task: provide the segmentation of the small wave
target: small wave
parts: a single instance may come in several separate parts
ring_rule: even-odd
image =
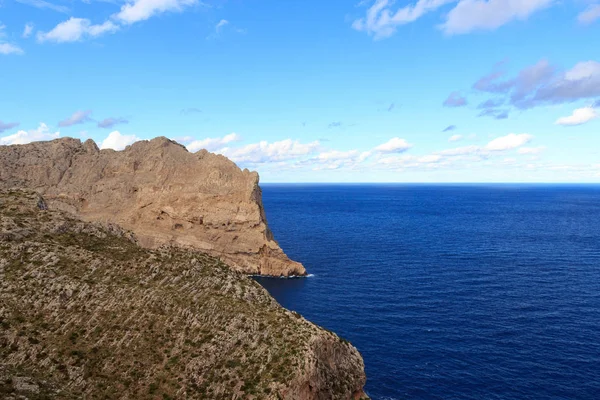
[[[295,279],[310,278],[315,276],[314,274],[300,275],[279,276],[268,275],[254,274],[249,274],[246,276],[250,277],[267,278],[271,278],[276,279],[274,278],[285,279]]]

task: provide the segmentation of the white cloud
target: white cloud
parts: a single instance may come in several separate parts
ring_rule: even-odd
[[[463,139],[463,136],[459,134],[455,134],[457,135],[453,135],[447,140],[450,142],[454,142],[459,141]]]
[[[5,31],[6,27],[4,24],[0,23],[0,54],[6,55],[15,54],[19,55],[24,54],[24,51],[19,47],[15,45],[9,43],[5,43],[2,39],[6,37],[6,35]]]
[[[477,153],[481,150],[479,146],[471,145],[470,146],[466,146],[439,151],[435,153],[443,156],[447,156],[451,157],[458,156],[469,155]]]
[[[119,30],[119,27],[109,20],[99,25],[92,25],[90,19],[72,17],[68,20],[60,23],[49,32],[38,32],[37,39],[40,42],[44,42],[49,41],[59,43],[78,41],[88,37],[97,37],[107,33],[113,33]]]
[[[420,163],[426,163],[424,164],[432,163],[436,163],[442,160],[442,156],[438,154],[429,154],[431,155],[427,155],[419,157],[417,160]]]
[[[519,154],[530,155],[536,155],[541,153],[547,148],[544,146],[540,146],[536,147],[523,147],[518,149],[517,151]]]
[[[514,149],[520,147],[529,142],[533,139],[533,136],[529,134],[516,134],[513,133],[497,138],[491,141],[485,146],[485,150],[492,151],[502,151]]]
[[[197,0],[128,0],[127,4],[123,5],[118,13],[112,16],[113,18],[125,24],[131,24],[148,19],[152,16],[166,12],[181,12],[184,8],[198,4],[202,4]]]
[[[414,5],[410,5],[400,8],[395,11],[391,8],[394,4],[394,0],[376,0],[374,4],[368,9],[365,17],[355,20],[352,25],[355,30],[362,31],[374,36],[375,39],[381,39],[386,38],[394,34],[398,26],[406,24],[415,21],[423,15],[449,3],[455,2],[457,0],[419,0]]]
[[[90,25],[87,30],[87,34],[88,34],[93,37],[101,36],[102,35],[106,33],[113,33],[119,30],[121,28],[113,23],[114,22],[109,21],[105,21],[103,24],[97,25]]]
[[[594,108],[590,107],[582,107],[584,108],[575,109],[571,115],[566,117],[561,117],[554,123],[558,125],[569,126],[574,126],[583,124],[588,122],[599,117],[598,112]]]
[[[68,127],[77,124],[81,124],[92,120],[90,116],[92,112],[90,109],[85,111],[77,111],[68,118],[58,123],[59,127]]]
[[[240,141],[241,137],[236,133],[232,133],[220,138],[208,138],[201,140],[192,141],[185,147],[191,152],[195,152],[201,149],[205,149],[209,151],[214,151],[222,148],[226,145],[232,142]]]
[[[514,20],[525,20],[532,14],[553,4],[556,0],[461,0],[449,13],[445,22],[440,27],[445,34],[464,34],[476,30],[493,30]]]
[[[34,26],[32,23],[27,23],[24,28],[22,35],[23,38],[27,38],[31,36],[32,32],[33,32]]]
[[[403,139],[396,137],[389,140],[389,141],[374,148],[375,152],[386,153],[400,153],[405,151],[409,149],[414,146]]]
[[[166,12],[180,12],[186,7],[204,3],[197,0],[127,0],[126,4],[122,5],[120,11],[112,15],[110,20],[105,21],[101,24],[93,25],[89,19],[72,17],[68,20],[60,23],[49,32],[38,32],[37,37],[39,42],[51,41],[57,43],[74,42],[89,38],[94,38],[106,34],[111,34],[121,30],[121,25],[127,25],[148,19],[153,16]],[[217,25],[217,30],[222,26],[223,21],[227,24],[227,21],[223,20]]]
[[[0,43],[0,54],[7,55],[13,54],[20,55],[24,54],[24,51],[19,47],[18,46],[7,43]]]
[[[65,6],[61,6],[53,4],[44,0],[15,0],[20,3],[25,4],[41,9],[50,9],[59,12],[63,13],[67,13],[69,12],[69,8]]]
[[[214,39],[218,37],[221,33],[224,27],[230,24],[229,21],[225,20],[226,19],[222,19],[215,25],[214,32],[210,34],[207,38],[208,39]]]
[[[575,65],[572,69],[566,72],[564,76],[565,80],[572,81],[578,81],[586,79],[591,79],[599,77],[600,73],[600,63],[596,61],[590,60],[591,61],[580,62]]]
[[[590,24],[597,20],[598,19],[600,19],[600,4],[592,4],[585,10],[578,15],[578,21],[583,24]]]
[[[428,13],[436,10],[450,3],[458,3],[447,15],[444,23],[438,27],[446,34],[462,34],[477,30],[492,30],[514,20],[524,20],[534,13],[552,5],[558,1],[554,0],[419,0],[414,3],[397,9],[393,7],[395,0],[377,0],[367,11],[366,16],[355,20],[351,26],[356,30],[365,32],[377,39],[387,38],[394,34],[399,26],[413,22]]]
[[[353,159],[357,157],[359,153],[358,150],[343,151],[335,150],[331,150],[329,151],[320,153],[316,158],[323,161],[342,160]]]
[[[219,33],[221,29],[225,26],[229,24],[229,21],[223,19],[219,21],[215,27],[216,34],[217,33]]]
[[[133,135],[123,135],[118,131],[113,131],[103,140],[100,146],[101,149],[107,149],[122,150],[126,147],[141,139]]]
[[[239,148],[224,148],[217,151],[236,162],[256,164],[277,161],[285,161],[297,159],[299,157],[305,156],[315,152],[320,146],[319,140],[309,143],[302,143],[296,140],[288,139],[270,143],[266,141],[262,141],[258,143],[246,145]]]
[[[0,145],[26,144],[35,141],[39,141],[56,139],[60,136],[60,132],[51,133],[47,125],[41,122],[37,129],[27,131],[21,130],[14,134],[3,137],[0,138]]]
[[[348,168],[353,168],[367,159],[372,153],[371,151],[367,151],[361,152],[358,150],[341,151],[337,150],[331,150],[320,153],[315,157],[308,160],[305,164],[313,166],[313,170],[331,169]]]

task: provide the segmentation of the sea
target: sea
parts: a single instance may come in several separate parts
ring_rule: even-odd
[[[302,262],[311,276],[298,279],[256,278],[283,306],[351,341],[363,355],[367,379],[366,390],[373,400],[414,399],[600,399],[600,185],[530,185],[518,184],[436,185],[388,184],[382,185],[262,184],[267,219],[276,239],[290,258]]]

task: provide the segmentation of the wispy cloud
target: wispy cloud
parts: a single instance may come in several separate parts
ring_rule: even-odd
[[[18,126],[19,126],[19,123],[17,122],[5,123],[1,121],[0,122],[0,133],[2,133],[7,130],[9,130]]]
[[[218,35],[224,27],[229,24],[229,21],[225,20],[226,19],[222,19],[216,24],[215,29],[215,31]]]
[[[542,146],[526,147],[533,140],[533,136],[525,133],[518,134],[512,133],[492,139],[483,146],[473,145],[450,148],[424,154],[413,154],[414,146],[405,139],[398,137],[394,137],[385,142],[366,150],[326,148],[318,141],[306,143],[298,140],[288,139],[272,142],[265,141],[244,145],[235,145],[241,139],[238,134],[233,133],[222,137],[208,138],[189,143],[186,147],[191,151],[196,151],[201,148],[205,148],[216,153],[225,155],[243,167],[275,171],[303,169],[307,171],[336,170],[354,171],[380,169],[392,170],[415,169],[463,168],[478,163],[485,164],[490,160],[503,165],[516,165],[525,158],[506,157],[510,153],[521,156],[529,156],[528,160],[532,160],[546,148]],[[462,135],[452,135],[448,141],[455,142],[464,138]],[[185,138],[187,142],[191,138]]]
[[[297,140],[287,139],[279,141],[273,142],[262,141],[258,143],[246,145],[239,148],[230,148],[226,147],[217,151],[236,162],[252,165],[285,161],[295,160],[300,157],[304,157],[316,151],[320,147],[320,143],[316,141],[308,143],[303,143]]]
[[[113,33],[119,30],[119,26],[110,21],[107,21],[102,24],[97,25],[93,25],[89,19],[71,17],[69,20],[60,23],[49,32],[38,32],[37,39],[40,42],[44,42],[48,41],[57,43],[74,42],[90,37],[94,38],[109,33]]]
[[[119,117],[114,118],[110,117],[98,122],[97,126],[100,128],[110,129],[116,125],[121,124],[127,124],[129,121],[127,119]]]
[[[246,30],[245,29],[241,29],[231,25],[229,21],[225,19],[222,19],[215,25],[214,30],[207,38],[208,39],[215,39],[219,37],[227,29],[225,28],[229,26],[231,28],[227,28],[228,31],[231,31],[240,34],[245,34]]]
[[[523,147],[518,149],[517,152],[518,154],[529,155],[537,155],[543,152],[546,148],[545,146],[540,146],[536,147]]]
[[[396,2],[392,0],[377,0],[366,10],[366,15],[353,21],[352,26],[357,31],[365,32],[378,40],[392,36],[397,30],[401,26],[415,21],[428,13],[433,12],[449,4],[456,3],[445,17],[445,21],[437,27],[447,35],[464,34],[479,30],[494,30],[512,21],[528,19],[531,15],[555,4],[556,0],[487,0],[418,0],[411,4],[400,7],[395,6]]]
[[[483,117],[487,116],[492,117],[498,120],[508,119],[509,115],[509,111],[507,110],[500,110],[491,108],[487,108],[483,110],[478,114],[478,117]]]
[[[21,55],[25,53],[21,48],[16,45],[10,43],[6,43],[3,39],[7,36],[5,32],[6,26],[0,22],[0,54],[7,55],[15,54],[16,55]]]
[[[550,6],[556,1],[554,0],[491,0],[487,1],[479,0],[461,0],[448,14],[444,23],[439,28],[446,34],[452,35],[469,33],[478,30],[494,30],[512,21],[519,20],[525,20],[533,14]]]
[[[30,37],[33,32],[34,26],[32,23],[27,23],[24,28],[22,35],[23,38],[27,38]]]
[[[205,149],[209,151],[214,151],[222,149],[233,142],[237,142],[241,140],[241,136],[236,133],[232,133],[220,138],[208,138],[200,140],[195,140],[185,146],[190,152],[195,152],[201,149]]]
[[[495,71],[479,79],[472,87],[479,91],[505,95],[509,104],[520,109],[526,109],[547,104],[559,104],[600,96],[600,63],[593,60],[578,63],[568,70],[562,71],[552,65],[546,60],[542,60],[521,70],[515,78],[504,79],[504,71]]]
[[[504,99],[489,99],[479,104],[477,108],[480,109],[485,109],[496,108],[503,105],[504,103]]]
[[[442,132],[447,132],[452,131],[458,128],[454,125],[450,125],[446,127]]]
[[[393,0],[376,0],[372,6],[368,8],[366,16],[355,20],[352,25],[355,30],[365,32],[373,36],[376,40],[386,38],[392,36],[396,31],[399,26],[412,22],[429,12],[433,11],[446,4],[454,2],[456,0],[419,0],[413,5],[409,5],[395,9]]]
[[[422,169],[427,170],[445,168],[457,168],[466,163],[486,162],[490,159],[495,157],[502,156],[508,152],[522,149],[522,146],[530,142],[534,137],[528,134],[509,134],[504,136],[496,138],[483,147],[474,145],[451,148],[434,152],[429,154],[421,155],[404,154],[396,155],[385,155],[380,157],[376,157],[368,167],[371,168],[377,167],[385,169],[399,170],[408,169]],[[528,154],[533,154],[534,150],[531,150]],[[519,152],[519,154],[526,154],[525,152]]]
[[[202,110],[198,108],[192,107],[190,108],[186,108],[181,110],[181,114],[185,114],[185,115],[197,113],[202,113]]]
[[[106,34],[111,34],[120,30],[123,25],[130,25],[140,21],[146,20],[156,15],[168,12],[181,12],[185,9],[197,5],[205,5],[198,0],[128,0],[121,7],[120,11],[114,14],[107,20],[100,24],[93,24],[88,18],[78,18],[72,17],[67,20],[60,23],[51,30],[47,32],[38,32],[37,36],[38,42],[44,42],[49,41],[58,43],[73,42],[91,38],[96,38]],[[17,0],[25,3],[35,5],[41,7],[48,7],[48,3],[43,0]]]
[[[460,92],[455,91],[451,93],[450,94],[447,99],[443,102],[443,105],[447,107],[461,107],[467,105],[467,101],[465,97],[461,96]]]
[[[60,127],[67,127],[78,124],[81,124],[92,121],[90,116],[92,112],[90,109],[85,111],[77,111],[68,118],[59,122],[58,125]]]
[[[589,7],[578,15],[578,21],[582,24],[586,25],[594,22],[600,18],[600,4],[594,4],[587,6]]]
[[[15,0],[16,2],[27,5],[42,9],[48,9],[62,13],[67,13],[71,10],[68,7],[51,3],[44,0]]]
[[[19,47],[15,45],[8,43],[0,43],[0,54],[7,55],[20,55],[24,54],[24,51]]]

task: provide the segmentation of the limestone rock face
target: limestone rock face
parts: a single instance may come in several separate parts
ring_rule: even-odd
[[[220,258],[235,269],[244,273],[280,276],[305,275],[306,271],[302,265],[289,259],[276,242],[267,224],[257,173],[241,169],[225,157],[202,150],[195,153],[188,152],[184,146],[163,137],[137,142],[122,151],[100,150],[91,139],[82,144],[78,139],[66,138],[24,145],[0,146],[0,188],[20,187],[33,189],[44,196],[50,208],[70,211],[84,220],[115,223],[134,232],[142,246],[152,248],[167,244],[196,249]]]

